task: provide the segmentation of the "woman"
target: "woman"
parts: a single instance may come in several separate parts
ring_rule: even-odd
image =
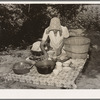
[[[70,36],[78,36],[83,35],[81,34],[85,31],[83,30],[81,30],[81,33],[79,29],[77,30],[70,30],[70,34],[66,26],[62,26],[60,22],[60,19],[56,17],[55,17],[51,19],[49,27],[46,28],[43,34],[42,40],[40,41],[36,41],[38,42],[33,43],[33,45],[31,49],[31,51],[42,51],[44,54],[44,58],[47,59],[48,59],[48,58],[50,55],[49,51],[50,51],[54,52],[52,54],[55,59],[56,56],[56,58],[60,56],[63,58],[63,56],[66,56],[66,54],[64,50],[62,49],[64,49],[63,42],[64,38],[68,38]],[[48,44],[48,40],[50,41],[49,46]],[[26,59],[30,61],[29,57]],[[50,47],[49,49],[48,51],[48,47]]]
[[[54,56],[58,56],[62,53],[63,47],[63,40],[64,38],[68,38],[69,37],[69,33],[67,27],[66,26],[62,26],[60,22],[60,19],[56,17],[55,17],[53,18],[52,18],[50,22],[50,26],[45,29],[42,39],[40,46],[40,47],[44,54],[45,58],[48,58],[48,54],[44,47],[46,40],[47,42],[48,36],[50,40],[50,46],[54,52]]]

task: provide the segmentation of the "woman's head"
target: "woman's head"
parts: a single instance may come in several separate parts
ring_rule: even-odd
[[[48,28],[48,32],[53,31],[55,32],[60,31],[60,33],[62,33],[61,22],[60,24],[60,19],[56,17],[55,17],[51,19],[50,24]]]

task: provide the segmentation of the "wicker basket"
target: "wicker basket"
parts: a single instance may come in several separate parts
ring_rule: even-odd
[[[75,53],[67,51],[66,52],[66,53],[68,57],[72,57],[72,59],[86,59],[87,57],[87,53]]]
[[[87,55],[89,49],[90,43],[90,39],[85,37],[72,37],[64,40],[64,46],[65,44],[64,48],[69,58],[70,57],[71,57],[75,59],[77,58],[80,59],[84,59],[88,56]]]
[[[64,43],[66,44],[75,45],[79,45],[90,44],[90,39],[85,37],[71,37],[67,39],[64,39]]]
[[[89,44],[81,45],[72,45],[68,44],[70,45],[65,45],[65,50],[74,52],[75,53],[87,53],[89,48]]]

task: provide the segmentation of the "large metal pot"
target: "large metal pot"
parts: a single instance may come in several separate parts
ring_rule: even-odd
[[[31,68],[33,67],[32,64],[29,63],[25,61],[20,61],[22,62],[18,62],[13,65],[13,69],[12,69],[15,74],[24,74],[29,73]]]
[[[41,74],[50,74],[53,70],[55,68],[56,62],[55,62],[51,60],[45,60],[41,61],[36,62],[36,64],[35,64],[38,72]]]

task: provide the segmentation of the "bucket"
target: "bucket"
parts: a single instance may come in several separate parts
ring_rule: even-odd
[[[64,39],[64,49],[66,52],[68,57],[70,57],[74,59],[85,59],[87,56],[88,50],[89,52],[90,43],[90,39],[85,37],[70,37],[72,38]]]

